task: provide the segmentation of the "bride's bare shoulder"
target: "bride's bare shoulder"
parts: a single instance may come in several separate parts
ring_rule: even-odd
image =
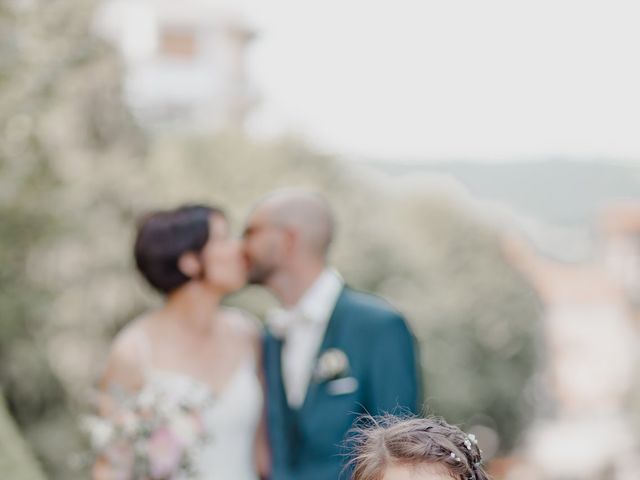
[[[110,351],[110,356],[122,356],[127,357],[139,352],[146,337],[146,332],[148,328],[148,324],[153,320],[154,313],[146,313],[132,320],[118,332],[112,343]]]
[[[101,384],[105,386],[112,383],[116,383],[121,384],[127,387],[136,387],[140,383],[142,372],[141,352],[144,348],[146,326],[153,314],[146,314],[129,322],[115,337],[110,347]]]

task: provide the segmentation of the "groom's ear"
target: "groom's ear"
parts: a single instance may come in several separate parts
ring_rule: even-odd
[[[196,254],[192,252],[188,252],[181,255],[178,261],[178,267],[181,273],[190,278],[198,278],[202,272],[202,268],[200,260]]]

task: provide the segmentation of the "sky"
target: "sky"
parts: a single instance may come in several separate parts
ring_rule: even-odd
[[[261,138],[293,132],[326,151],[357,160],[416,161],[452,159],[516,161],[537,158],[589,158],[640,163],[640,1],[598,0],[368,0],[243,0],[242,7],[258,34],[249,57],[249,72],[261,100],[249,124],[250,131]]]

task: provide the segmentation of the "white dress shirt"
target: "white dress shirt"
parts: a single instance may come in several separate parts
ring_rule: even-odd
[[[292,408],[300,408],[304,402],[318,351],[322,343],[327,325],[335,307],[338,298],[344,286],[344,281],[336,270],[327,268],[320,275],[295,306],[287,310],[279,309],[270,312],[267,319],[270,328],[275,335],[279,335],[285,340],[282,352],[282,373],[285,390],[289,404]]]

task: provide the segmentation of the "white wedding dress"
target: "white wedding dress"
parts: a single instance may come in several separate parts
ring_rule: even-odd
[[[198,473],[197,480],[259,480],[255,465],[254,454],[256,433],[262,412],[263,400],[262,388],[256,372],[257,365],[254,354],[247,356],[227,383],[222,391],[214,392],[209,385],[186,374],[166,369],[154,368],[149,362],[146,375],[147,387],[178,397],[188,397],[193,400],[209,399],[208,404],[203,413],[204,430],[209,440],[198,450],[195,460],[195,466]],[[151,359],[150,345],[147,340],[148,351],[144,355]]]

